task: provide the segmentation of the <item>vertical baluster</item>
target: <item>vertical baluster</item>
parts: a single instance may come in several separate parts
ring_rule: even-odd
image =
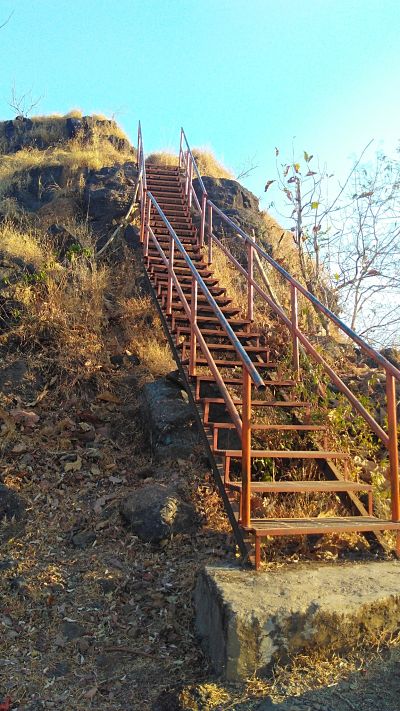
[[[388,424],[389,446],[390,477],[391,489],[391,512],[393,521],[400,521],[400,501],[399,478],[398,438],[397,431],[397,414],[396,391],[396,382],[393,375],[386,371],[386,388],[387,402]],[[400,533],[397,531],[397,553],[400,554]]]
[[[213,222],[213,214],[212,205],[208,205],[208,265],[212,265],[212,249],[213,245],[212,244]]]
[[[172,313],[172,305],[173,283],[174,255],[175,242],[170,234],[169,248],[168,271],[167,294],[167,298],[166,313],[169,317]]]
[[[187,150],[185,154],[185,194],[186,198],[188,196],[189,182],[189,151]]]
[[[293,369],[296,377],[298,379],[300,370],[299,359],[299,343],[297,335],[298,323],[298,306],[297,289],[295,285],[291,284],[291,310],[292,332]]]
[[[190,327],[190,347],[189,370],[189,376],[196,376],[196,362],[197,340],[194,328],[197,322],[197,312],[198,290],[198,285],[197,281],[193,275],[192,277],[191,300]]]
[[[193,163],[192,159],[190,159],[189,168],[189,174],[188,195],[188,199],[189,209],[191,208],[192,204],[192,190],[193,170]]]
[[[143,195],[141,203],[141,220],[140,239],[140,243],[143,244],[144,243],[145,225],[145,218],[147,206],[147,192],[144,188],[143,193]]]
[[[183,151],[182,147],[183,137],[183,132],[181,128],[180,136],[180,140],[179,157],[179,169],[183,168],[182,167],[182,155]]]
[[[254,248],[252,242],[248,240],[247,245],[247,254],[248,262],[247,269],[248,291],[248,296],[247,317],[250,321],[254,321],[254,287],[252,283],[253,278],[254,274]]]
[[[207,200],[207,194],[203,193],[202,197],[201,208],[201,221],[199,239],[199,247],[203,247],[204,243],[205,225],[206,220]]]
[[[246,368],[242,366],[243,373],[242,394],[242,476],[241,503],[241,524],[247,528],[250,524],[251,512],[251,489],[250,485],[251,479],[251,378]]]
[[[150,216],[151,212],[151,201],[148,197],[147,201],[145,213],[144,228],[144,257],[146,258],[148,257],[149,237]]]

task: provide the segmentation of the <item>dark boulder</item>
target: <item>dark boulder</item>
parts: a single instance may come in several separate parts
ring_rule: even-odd
[[[62,225],[54,224],[48,228],[48,233],[52,240],[53,246],[58,256],[61,261],[65,259],[70,251],[76,248],[80,250],[83,248],[80,240]]]
[[[182,458],[189,457],[198,441],[198,430],[194,411],[189,403],[187,394],[178,383],[171,382],[164,377],[144,385],[141,406],[143,421],[146,423],[153,455],[158,460]]]
[[[381,354],[393,365],[400,370],[400,349],[395,347],[387,347],[381,350]]]
[[[146,542],[157,543],[170,538],[174,534],[192,530],[198,525],[198,517],[193,506],[184,502],[174,489],[161,484],[146,484],[141,488],[136,490],[122,501],[120,505],[120,513],[131,529],[140,539]]]
[[[13,537],[18,535],[23,529],[23,525],[25,517],[25,504],[18,494],[3,484],[0,484],[0,521],[2,521],[2,525],[0,528],[0,543],[8,540]]]
[[[264,248],[271,252],[272,248],[268,241],[268,228],[259,209],[259,201],[257,197],[235,180],[223,178],[214,178],[203,175],[202,179],[209,199],[218,207],[236,224],[251,236],[254,230],[257,240],[262,242]],[[213,230],[217,237],[234,237],[238,240],[236,231],[214,212],[213,219]],[[197,178],[193,183],[197,196],[201,198],[200,187]],[[239,252],[242,243],[238,241]]]
[[[85,208],[95,230],[99,231],[104,230],[115,221],[120,221],[126,214],[133,198],[135,182],[137,171],[135,164],[130,162],[122,165],[104,168],[99,171],[92,171],[87,178],[84,195]]]

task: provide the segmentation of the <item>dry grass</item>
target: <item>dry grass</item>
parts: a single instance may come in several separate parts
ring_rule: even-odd
[[[219,161],[217,159],[211,149],[199,147],[200,148],[194,148],[192,152],[197,164],[201,176],[209,176],[215,178],[235,179],[233,173],[228,169]]]
[[[136,355],[144,367],[143,375],[147,380],[147,373],[156,378],[166,374],[176,367],[169,347],[164,335],[160,321],[156,314],[150,297],[139,294],[123,300],[121,304],[124,316],[125,336],[128,346],[128,351]]]
[[[100,140],[93,140],[88,146],[78,139],[69,142],[64,145],[43,151],[36,149],[24,149],[14,154],[2,156],[0,163],[0,196],[6,194],[14,184],[22,188],[29,179],[29,172],[32,168],[61,165],[68,168],[72,171],[82,168],[97,170],[105,166],[111,166],[132,158],[131,154],[124,155],[108,142]]]
[[[12,221],[8,220],[0,224],[0,247],[1,251],[10,256],[19,258],[34,265],[36,269],[41,269],[48,256],[45,251],[39,235],[34,231],[29,232],[25,231],[21,231],[14,225]]]
[[[55,261],[51,243],[38,231],[25,232],[9,223],[4,223],[0,229],[1,248],[7,255],[34,264],[36,274],[22,273],[9,285],[7,296],[23,306],[23,314],[11,332],[5,333],[1,339],[4,344],[10,337],[20,344],[26,352],[33,352],[45,347],[47,360],[57,362],[59,370],[72,375],[77,362],[88,362],[101,356],[103,340],[102,330],[106,322],[104,296],[108,283],[108,269],[90,262],[84,257],[79,257],[65,267]],[[90,244],[90,236],[85,225],[80,227],[76,223],[73,228],[80,238]]]
[[[165,150],[149,154],[146,158],[146,163],[150,165],[173,166],[177,166],[179,163],[179,157],[175,154]]]
[[[213,153],[210,149],[194,148],[192,152],[197,164],[201,176],[209,176],[215,178],[223,178],[234,179],[233,173],[226,168],[218,161]],[[146,157],[146,163],[152,165],[175,166],[179,164],[179,156],[169,151],[166,150],[153,153]]]

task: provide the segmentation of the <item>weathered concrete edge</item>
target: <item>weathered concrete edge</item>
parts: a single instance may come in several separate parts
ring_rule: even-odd
[[[229,680],[242,680],[257,672],[261,674],[269,673],[278,659],[286,662],[308,649],[345,650],[382,631],[395,632],[400,629],[400,568],[397,562],[356,565],[347,568],[323,566],[317,569],[289,570],[283,575],[279,572],[257,575],[242,571],[238,567],[210,566],[199,575],[194,594],[196,613],[196,629],[204,650],[211,660],[215,671]],[[332,597],[330,581],[338,576],[338,583]],[[327,588],[318,584],[317,575],[322,575]],[[289,595],[283,594],[286,583]],[[293,598],[289,590],[294,590]]]

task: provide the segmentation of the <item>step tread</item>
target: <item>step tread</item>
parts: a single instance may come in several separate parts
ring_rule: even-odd
[[[354,516],[352,517],[316,518],[292,519],[252,519],[249,527],[242,527],[243,529],[252,533],[259,537],[279,535],[286,535],[323,534],[339,532],[364,532],[376,530],[400,530],[400,522],[394,522],[390,520],[380,519],[373,516]]]
[[[296,493],[319,492],[335,492],[358,491],[373,491],[373,485],[361,482],[345,481],[280,481],[278,482],[250,482],[251,491],[265,493]],[[243,483],[230,481],[224,485],[229,489],[237,491],[241,491]]]
[[[310,407],[311,403],[302,401],[259,400],[252,400],[251,404],[255,409],[259,407],[272,407],[276,406],[289,407]],[[223,398],[203,397],[202,396],[201,401],[210,403],[211,404],[224,404],[225,402]],[[242,407],[243,403],[241,399],[232,398],[233,403]],[[266,364],[270,367],[276,367],[276,364]]]
[[[300,459],[348,459],[349,455],[346,453],[338,451],[312,450],[261,450],[251,449],[250,454],[251,458],[257,458]],[[232,458],[242,458],[242,450],[238,449],[215,449],[214,454],[221,456],[228,456]]]

